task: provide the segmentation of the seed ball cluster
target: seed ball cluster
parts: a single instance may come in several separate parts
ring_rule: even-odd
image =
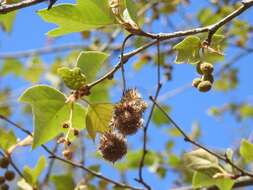
[[[8,182],[9,182],[15,179],[15,172],[12,171],[8,169],[10,165],[10,161],[8,157],[4,157],[0,158],[0,169],[4,170],[3,171],[3,175],[1,176],[0,177],[0,190],[8,190],[9,188]]]
[[[147,103],[142,99],[140,95],[136,89],[131,89],[126,91],[126,92],[119,103],[115,105],[114,111],[114,115],[111,122],[111,126],[119,131],[119,133],[123,134],[125,136],[135,134],[138,130],[138,129],[142,127],[143,123],[143,118],[142,120],[143,113],[146,109],[147,107]]]
[[[196,66],[196,70],[201,76],[202,74],[201,78],[195,78],[192,83],[192,87],[193,86],[199,90],[201,92],[208,92],[212,87],[213,81],[214,83],[214,78],[212,74],[214,69],[212,64],[211,63],[203,62],[198,62]]]
[[[103,134],[100,139],[99,149],[104,159],[113,163],[122,158],[127,152],[126,136],[135,134],[138,130],[138,129],[142,127],[143,123],[143,114],[147,107],[147,103],[142,99],[140,93],[135,89],[128,89],[125,93],[121,99],[121,101],[115,105],[114,110],[113,116],[110,123],[111,131]]]
[[[114,163],[115,162],[123,157],[127,152],[127,148],[126,139],[120,134],[113,132],[107,132],[103,134],[100,139],[99,149],[104,159]]]

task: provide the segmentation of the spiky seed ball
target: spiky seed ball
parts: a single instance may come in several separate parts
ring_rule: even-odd
[[[211,82],[207,81],[201,81],[203,82],[199,83],[198,87],[197,87],[200,92],[205,92],[209,91],[212,87],[212,86]]]
[[[205,75],[212,74],[212,73],[214,69],[212,64],[210,63],[205,62],[201,64],[200,67],[201,72]]]
[[[212,74],[207,74],[209,75],[203,75],[202,79],[203,77],[203,81],[210,81],[208,82],[213,83],[214,82],[214,78]]]
[[[141,96],[139,92],[135,89],[128,89],[125,93],[122,100],[125,101],[129,101],[139,99],[141,99]]]
[[[114,132],[107,132],[103,134],[100,139],[100,143],[98,148],[102,155],[104,159],[113,163],[120,159],[127,153],[127,149],[126,140],[123,136]]]
[[[4,184],[5,182],[5,177],[4,176],[0,176],[0,185]]]
[[[8,181],[12,181],[15,177],[15,173],[13,171],[7,170],[4,175],[5,179]]]
[[[192,86],[197,88],[200,82],[202,81],[201,78],[195,78],[192,82]]]
[[[9,163],[9,158],[5,157],[2,157],[0,160],[0,167],[3,168],[7,168],[10,162]]]
[[[200,68],[202,63],[204,62],[198,62],[196,65],[196,69],[197,73],[199,73],[201,76],[203,74]]]
[[[120,133],[125,136],[130,135],[131,135],[135,134],[138,130],[139,129],[143,126],[143,119],[140,117],[136,117],[132,116],[134,117],[128,119],[120,117],[116,118],[115,117],[114,125],[115,127],[119,132]]]
[[[0,190],[9,190],[9,185],[8,184],[5,184],[1,185],[1,186]]]

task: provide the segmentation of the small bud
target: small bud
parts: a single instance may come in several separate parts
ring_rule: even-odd
[[[71,160],[73,156],[73,152],[71,150],[67,149],[62,152],[62,153],[65,158],[69,160]]]
[[[0,159],[0,167],[3,168],[7,168],[10,162],[9,159],[10,158],[4,157]]]
[[[58,145],[59,144],[65,143],[66,139],[65,141],[65,137],[60,137],[57,141]]]
[[[212,86],[211,82],[207,81],[203,81],[199,83],[198,87],[197,87],[200,92],[205,92],[209,91],[212,87]]]
[[[4,176],[0,176],[0,185],[4,184],[5,182],[5,177]]]
[[[6,180],[8,181],[12,181],[15,177],[15,173],[12,171],[7,170],[4,175]]]
[[[205,75],[207,75],[210,74],[208,75],[212,74],[212,73],[214,69],[212,64],[210,63],[205,62],[201,64],[200,67],[201,72]]]
[[[69,122],[65,122],[64,124],[63,122],[62,128],[67,129],[71,126],[70,125]]]
[[[199,78],[195,78],[192,82],[192,86],[197,88],[200,83],[202,80]]]
[[[73,129],[73,132],[74,136],[78,136],[80,132],[78,129]]]
[[[3,184],[2,186],[1,184],[0,190],[9,190],[9,185],[7,184]]]

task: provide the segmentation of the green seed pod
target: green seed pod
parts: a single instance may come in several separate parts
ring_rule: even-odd
[[[0,176],[0,185],[4,184],[5,182],[5,177],[4,176]]]
[[[205,81],[210,81],[208,82],[212,83],[214,82],[214,78],[212,74],[207,74],[209,75],[203,75],[202,80]]]
[[[195,78],[192,82],[192,86],[197,88],[200,82],[202,82],[201,78]]]
[[[211,82],[207,81],[203,81],[199,83],[198,87],[197,87],[200,92],[205,92],[209,91],[212,87],[212,86]]]
[[[196,64],[196,68],[197,74],[198,72],[201,76],[203,74],[200,68],[203,62],[199,62]]]
[[[15,177],[15,173],[13,171],[7,170],[4,175],[6,180],[8,181],[12,181]]]
[[[212,64],[210,63],[205,62],[201,64],[200,67],[201,72],[205,75],[212,74],[212,73],[214,69]]]
[[[4,157],[0,159],[0,167],[3,168],[7,168],[9,164],[9,158],[5,157]]]

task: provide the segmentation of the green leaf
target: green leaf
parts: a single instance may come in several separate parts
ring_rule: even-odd
[[[124,162],[117,162],[115,166],[121,171],[125,171],[131,169],[135,169],[139,167],[139,159],[141,158],[142,154],[142,150],[138,150],[136,151],[129,151],[126,156]],[[158,154],[154,153],[156,152],[149,151],[145,158],[145,166],[152,166],[154,163],[158,158]]]
[[[15,135],[13,131],[12,130],[10,131],[5,130],[7,129],[0,128],[0,148],[6,152],[8,151],[8,150],[11,146],[16,144],[17,142],[16,136]]]
[[[11,32],[13,28],[13,26],[16,16],[16,11],[3,15],[0,15],[0,26],[2,26],[3,30],[7,32]]]
[[[0,73],[3,76],[5,76],[12,73],[17,76],[18,76],[22,75],[23,71],[23,67],[22,63],[18,60],[14,58],[7,58],[9,59],[5,59],[2,67]]]
[[[77,0],[77,4],[63,4],[55,6],[49,10],[45,9],[37,11],[39,15],[44,21],[52,23],[57,24],[59,27],[48,32],[49,36],[55,37],[75,32],[79,32],[87,30],[96,29],[107,25],[114,24],[115,20],[109,7],[108,0]]]
[[[138,12],[135,2],[134,2],[131,0],[125,0],[125,2],[126,8],[131,19],[138,25],[138,21],[137,12]]]
[[[195,172],[192,181],[192,185],[194,189],[212,186],[214,185],[218,187],[221,190],[231,190],[234,184],[234,181],[232,179],[226,178],[218,178],[216,179],[204,174],[200,172]]]
[[[25,103],[27,103],[31,105],[33,111],[34,121],[34,133],[33,148],[37,148],[36,147],[47,142],[61,133],[64,132],[62,125],[65,122],[69,120],[69,116],[71,108],[71,105],[68,103],[66,103],[66,97],[62,93],[55,89],[51,87],[44,85],[38,85],[32,87],[28,89],[20,96],[19,101]],[[85,128],[85,121],[86,111],[83,107],[78,104],[74,104],[73,114],[72,121],[73,127],[80,129]]]
[[[201,42],[199,37],[193,36],[188,36],[182,41],[174,46],[173,49],[177,51],[176,63],[185,63],[183,62],[190,63],[197,63],[200,59],[199,51],[201,46]]]
[[[86,84],[86,76],[83,74],[82,73],[80,68],[76,67],[72,69],[71,69],[67,67],[62,67],[58,69],[58,74],[62,79],[67,87],[71,89],[77,90],[78,89]]]
[[[113,113],[113,105],[108,103],[100,103],[98,104],[91,104],[88,109],[87,117],[86,122],[87,131],[88,131],[90,137],[94,140],[97,132],[103,133],[109,130],[109,123],[111,120]]]
[[[75,185],[72,175],[68,174],[63,174],[65,175],[57,175],[51,176],[51,180],[54,184],[56,188],[56,190],[64,190],[68,189],[71,190],[75,188]]]
[[[92,93],[87,97],[87,100],[92,103],[107,102],[109,102],[110,98],[110,93],[109,95],[110,89],[113,85],[116,82],[108,80],[106,81],[105,81],[93,87],[90,92]]]
[[[27,166],[24,167],[23,176],[24,174],[25,179],[27,179],[27,182],[33,186],[36,186],[39,178],[44,169],[45,169],[46,165],[46,159],[43,155],[42,157],[40,157],[37,163],[35,168],[31,168]]]
[[[87,77],[87,81],[90,82],[95,79],[102,66],[106,59],[108,59],[109,55],[105,53],[97,51],[84,51],[80,53],[78,57],[77,64],[76,66],[80,68],[82,73]]]
[[[195,171],[199,171],[205,173],[206,175],[213,176],[213,175],[218,173],[223,172],[223,169],[219,166],[218,159],[214,156],[206,151],[202,149],[198,149],[191,152],[186,153],[184,156],[184,162],[186,166],[187,167],[192,170]]]
[[[206,49],[204,49],[204,53],[202,57],[202,61],[210,62],[213,63],[218,61],[222,61],[224,60],[224,56],[223,52],[226,46],[226,42],[225,37],[224,35],[220,35],[214,34],[212,38],[211,45]]]
[[[169,121],[167,117],[157,108],[155,108],[153,113],[152,118],[153,123],[157,125],[158,126],[164,125],[165,124],[169,124]],[[171,108],[170,107],[166,105],[162,105],[163,110],[167,112],[167,113],[171,111]]]
[[[248,141],[249,140],[243,139],[242,140],[240,146],[240,154],[244,159],[244,160],[248,163],[253,161],[253,144]]]
[[[248,104],[242,104],[244,105],[240,106],[239,112],[241,117],[244,119],[247,118],[253,118],[253,106]]]
[[[28,66],[25,70],[23,75],[25,79],[33,83],[35,83],[39,81],[44,71],[44,66],[42,60],[41,61],[40,57],[36,56],[35,57],[31,57],[33,58],[29,61]]]

